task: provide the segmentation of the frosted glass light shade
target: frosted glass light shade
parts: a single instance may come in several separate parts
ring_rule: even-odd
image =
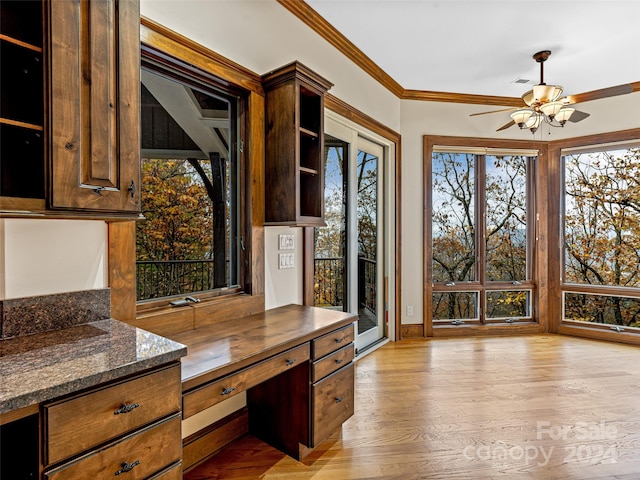
[[[533,113],[525,123],[526,128],[529,128],[532,133],[536,133],[535,132],[538,128],[540,124],[542,119],[542,115],[538,113]]]
[[[510,115],[514,122],[521,128],[523,128],[526,122],[527,122],[534,112],[532,108],[522,108],[524,109],[519,109],[515,111]]]
[[[534,102],[545,103],[554,101],[562,94],[563,88],[559,86],[553,85],[540,84],[533,87],[533,98]]]
[[[553,101],[555,102],[550,102],[543,105],[539,107],[542,112],[552,121],[557,114],[565,105],[563,102],[557,101]]]
[[[575,110],[574,108],[564,106],[566,107],[561,108],[555,117],[555,120],[563,126],[566,122],[571,116]]]

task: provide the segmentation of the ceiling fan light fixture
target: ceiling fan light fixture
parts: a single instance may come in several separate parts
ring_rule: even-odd
[[[561,108],[555,116],[555,120],[561,125],[562,125],[563,127],[567,120],[568,121],[575,110],[575,108],[564,106],[565,107]]]
[[[550,121],[553,121],[555,117],[561,109],[565,107],[565,103],[561,101],[555,101],[547,103],[540,106],[540,111],[548,117]]]
[[[515,111],[510,115],[513,120],[521,129],[525,127],[525,125],[534,112],[533,108],[523,108]]]
[[[533,101],[537,103],[545,103],[552,102],[559,98],[563,90],[562,86],[541,84],[533,87]]]
[[[540,125],[541,124],[543,115],[537,112],[533,112],[533,113],[525,123],[525,127],[529,129],[531,133],[535,133]]]

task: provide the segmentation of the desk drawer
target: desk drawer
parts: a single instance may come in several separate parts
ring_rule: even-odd
[[[313,360],[317,360],[334,351],[354,341],[354,327],[352,323],[344,327],[317,338],[312,341]]]
[[[44,477],[48,480],[77,480],[113,478],[121,474],[128,480],[134,480],[145,479],[167,466],[180,460],[181,452],[181,421],[179,413],[175,415],[100,449],[81,457],[77,460],[45,473]]]
[[[74,455],[180,410],[181,388],[181,380],[180,365],[173,366],[84,394],[77,397],[45,405],[46,451],[46,464],[52,464]]]
[[[315,447],[341,426],[343,422],[352,416],[354,412],[354,365],[351,363],[312,386],[313,411],[312,434],[312,443],[311,447]]]
[[[187,418],[199,412],[250,388],[255,386],[289,369],[296,367],[310,359],[310,350],[309,343],[305,343],[268,359],[191,391],[183,394],[183,417]]]
[[[183,468],[182,463],[177,463],[152,477],[148,480],[182,480],[183,478],[182,472]]]
[[[336,351],[313,363],[312,368],[312,382],[316,382],[352,361],[354,357],[354,346],[352,342],[348,346]]]

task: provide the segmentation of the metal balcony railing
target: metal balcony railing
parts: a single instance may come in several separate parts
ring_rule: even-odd
[[[340,257],[333,257],[329,258],[314,258],[314,305],[325,307],[343,307],[346,296],[346,287],[344,267],[344,259]],[[377,302],[376,291],[376,276],[377,266],[375,260],[362,257],[358,257],[358,269],[359,273],[358,282],[358,298],[359,308],[365,308],[375,315]]]
[[[182,260],[178,261],[136,261],[137,295],[137,301],[176,295],[188,294],[195,292],[210,290],[214,288],[214,260]]]

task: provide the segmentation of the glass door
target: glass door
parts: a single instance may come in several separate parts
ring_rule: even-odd
[[[357,280],[350,285],[352,293],[351,299],[355,304],[352,308],[357,311],[359,316],[356,345],[361,349],[380,339],[383,333],[381,315],[384,310],[382,302],[383,293],[381,241],[384,237],[382,229],[383,224],[381,202],[383,198],[381,190],[383,182],[381,181],[382,163],[384,152],[381,146],[358,136],[355,171],[350,180],[355,198],[355,237],[353,241],[356,251],[351,266]]]
[[[364,138],[355,130],[336,125],[331,128],[331,121],[327,129],[333,134],[325,133],[325,227],[315,228],[314,241],[314,305],[358,314],[356,346],[359,352],[386,336],[384,319],[385,315],[384,290],[385,266],[383,262],[384,243],[383,214],[384,194],[382,176],[384,168],[384,149],[381,145]]]

